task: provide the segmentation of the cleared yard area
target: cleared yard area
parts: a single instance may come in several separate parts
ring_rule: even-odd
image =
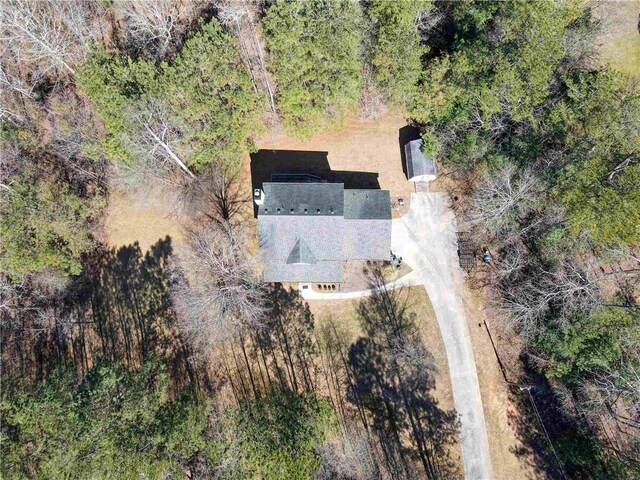
[[[640,12],[640,0],[620,0],[616,1],[603,2],[597,6],[595,11],[596,15],[602,22],[602,33],[599,38],[603,59],[616,69],[640,79],[640,34],[638,25]]]
[[[111,192],[108,203],[105,225],[104,240],[106,244],[112,247],[119,247],[129,245],[138,242],[142,251],[146,251],[159,240],[169,236],[174,248],[180,245],[184,237],[182,226],[183,219],[175,211],[169,199],[159,189],[144,196],[137,195],[130,192],[119,191]]]
[[[325,156],[332,171],[358,172],[376,174],[380,188],[390,190],[392,202],[401,196],[407,203],[414,186],[408,182],[403,171],[400,143],[400,130],[408,125],[404,118],[397,116],[386,116],[374,121],[362,121],[354,118],[346,121],[344,126],[338,130],[321,134],[307,140],[299,140],[291,138],[282,132],[273,132],[260,138],[256,143],[257,148],[264,150],[273,150],[299,152],[301,161],[310,156],[307,152],[319,152],[318,160],[324,160]],[[245,166],[246,180],[250,181],[251,159],[247,157]]]
[[[432,393],[440,410],[449,411],[454,409],[453,397],[445,349],[433,308],[423,287],[408,287],[408,298],[409,312],[416,314],[416,322],[428,351],[432,354],[435,368],[434,376],[435,382],[435,389]],[[329,318],[338,319],[350,336],[349,341],[353,344],[362,333],[358,318],[357,309],[360,300],[312,300],[308,302],[316,322],[316,328]],[[459,444],[455,444],[450,453],[452,461],[458,466],[462,473],[462,464]]]
[[[326,133],[305,141],[288,138],[285,134],[276,132],[256,142],[257,148],[283,150],[324,152],[332,170],[359,171],[377,174],[380,187],[391,190],[392,200],[403,197],[407,206],[413,186],[407,181],[402,168],[399,135],[406,122],[402,117],[387,116],[375,121],[365,122],[354,119],[349,121],[338,131]],[[464,285],[459,290],[464,299],[483,401],[495,479],[538,478],[530,457],[517,438],[518,423],[517,410],[513,408],[486,329],[477,326],[485,317],[481,301]],[[170,236],[173,248],[179,248],[183,238],[183,225],[188,224],[176,214],[166,193],[159,190],[143,197],[117,192],[110,195],[104,237],[108,245],[117,247],[138,242],[144,252],[159,239]],[[452,409],[453,403],[449,374],[442,338],[430,303],[422,287],[413,287],[412,293],[425,341],[437,367],[435,375],[436,387],[434,395],[442,409]],[[344,322],[354,339],[361,335],[356,313],[357,300],[325,301],[308,302],[318,324],[330,315]],[[247,155],[244,162],[243,191],[251,196],[251,157]]]

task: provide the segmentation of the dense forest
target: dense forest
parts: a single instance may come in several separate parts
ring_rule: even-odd
[[[237,199],[243,160],[261,133],[277,127],[300,139],[337,127],[352,115],[372,120],[388,111],[402,114],[421,132],[425,153],[438,159],[460,224],[494,254],[493,268],[471,272],[468,283],[481,291],[499,330],[514,342],[502,355],[539,469],[549,478],[640,479],[640,79],[612,69],[600,56],[597,40],[601,24],[588,2],[388,0],[231,1],[201,2],[158,0],[115,2],[72,0],[7,0],[0,5],[0,143],[0,320],[1,336],[0,471],[3,478],[318,478],[367,479],[458,478],[461,474],[450,447],[458,442],[457,416],[434,401],[431,359],[406,290],[384,290],[358,304],[359,339],[349,342],[338,317],[319,324],[296,290],[261,283],[253,224]],[[176,256],[170,237],[159,241],[146,253],[136,244],[114,250],[103,242],[104,210],[115,187],[143,192],[158,184],[172,195],[176,208],[192,220],[184,251]],[[383,286],[383,272],[372,271],[371,283]]]

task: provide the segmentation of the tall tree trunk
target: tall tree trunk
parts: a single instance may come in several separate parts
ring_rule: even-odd
[[[144,123],[143,122],[143,126],[152,137],[163,149],[176,164],[186,173],[192,178],[195,178],[195,176],[188,168],[183,162],[173,151],[170,146],[157,136],[154,131],[150,128],[148,124]]]

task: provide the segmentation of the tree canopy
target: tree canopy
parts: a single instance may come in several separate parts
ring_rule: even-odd
[[[640,166],[640,90],[635,86],[629,86],[627,79],[610,71],[589,73],[581,73],[566,78],[567,94],[551,113],[552,124],[562,137],[567,149],[562,159],[564,167],[560,175],[559,188],[560,201],[567,207],[571,231],[575,233],[588,230],[597,243],[612,244],[618,242],[637,244],[640,240]]]
[[[369,61],[373,68],[373,77],[384,93],[389,103],[397,107],[404,108],[409,106],[422,73],[422,56],[427,53],[428,47],[422,43],[418,29],[419,16],[431,10],[432,2],[428,0],[407,0],[397,1],[374,0],[363,2],[369,30],[365,45],[368,50]]]
[[[228,433],[239,444],[240,456],[235,474],[242,478],[287,479],[298,479],[302,480],[312,478],[321,463],[316,450],[322,443],[328,431],[337,429],[332,408],[327,399],[319,398],[312,392],[302,394],[279,389],[273,385],[263,398],[243,404],[229,415]]]
[[[131,372],[117,366],[96,366],[78,384],[72,372],[52,374],[45,384],[12,398],[3,398],[0,410],[2,417],[2,473],[12,478],[110,478],[127,479],[143,475],[153,479],[169,474],[182,475],[180,461],[191,457],[205,448],[204,429],[206,425],[205,406],[190,390],[183,390],[176,399],[169,398],[169,379],[161,362],[150,361],[137,371]]]
[[[173,160],[177,157],[188,167],[198,170],[212,162],[223,164],[236,164],[243,151],[251,146],[250,135],[256,131],[257,99],[251,88],[251,81],[240,60],[235,39],[223,31],[214,18],[190,38],[172,61],[157,65],[149,60],[126,57],[97,48],[80,71],[78,80],[83,90],[94,102],[105,124],[106,134],[103,145],[110,160],[134,163],[144,156],[163,156]]]
[[[48,181],[26,171],[11,180],[11,184],[0,198],[0,235],[3,239],[0,243],[0,270],[6,273],[16,281],[31,272],[39,272],[49,269],[57,270],[67,275],[78,275],[82,268],[80,256],[95,246],[89,232],[91,209],[100,206],[101,201],[83,198],[65,183]]]
[[[285,127],[297,135],[308,136],[341,117],[344,112],[355,107],[361,88],[361,46],[363,31],[363,21],[359,3],[347,0],[312,0],[303,2],[278,1],[269,8],[263,21],[266,41],[269,53],[269,63],[278,84],[277,102]]]

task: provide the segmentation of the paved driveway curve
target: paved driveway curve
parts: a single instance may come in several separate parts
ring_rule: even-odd
[[[454,402],[459,418],[463,461],[466,480],[491,480],[491,465],[486,427],[475,362],[466,319],[460,298],[456,294],[455,285],[462,280],[457,264],[455,218],[445,204],[443,195],[435,193],[413,193],[409,212],[399,219],[393,220],[392,239],[392,251],[402,257],[405,262],[419,273],[436,314],[446,351],[452,386]]]

